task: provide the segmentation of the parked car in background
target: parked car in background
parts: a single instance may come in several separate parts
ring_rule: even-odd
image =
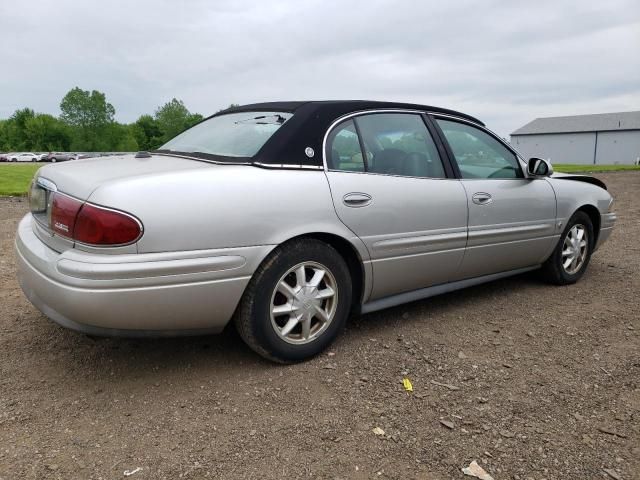
[[[233,318],[243,340],[260,355],[279,362],[299,361],[321,352],[338,335],[350,313],[366,313],[536,269],[550,282],[563,286],[577,282],[586,271],[591,255],[610,236],[616,218],[612,198],[600,180],[579,175],[554,175],[550,162],[536,158],[526,160],[476,118],[452,110],[413,104],[359,101],[279,102],[234,107],[216,114],[175,137],[156,151],[41,167],[31,187],[29,212],[19,224],[16,241],[18,277],[26,297],[58,324],[93,335],[150,336],[220,332]]]
[[[8,159],[9,162],[39,162],[39,156],[33,153],[29,152],[23,152],[21,153],[14,153],[9,156]]]
[[[0,162],[7,162],[10,155],[12,155],[12,153],[0,153]]]
[[[55,153],[50,153],[45,156],[43,160],[44,161],[53,163],[66,161],[70,160],[74,160],[76,158],[75,154],[66,152],[59,152]]]

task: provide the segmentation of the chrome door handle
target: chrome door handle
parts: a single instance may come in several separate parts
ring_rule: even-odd
[[[355,193],[350,193],[346,194],[343,198],[343,202],[345,206],[352,207],[362,207],[366,206],[370,204],[372,200],[371,196],[365,193],[359,193],[353,192]]]
[[[473,203],[480,205],[487,205],[491,203],[493,199],[492,200],[492,196],[488,193],[482,192],[478,192],[473,195],[472,198]]]

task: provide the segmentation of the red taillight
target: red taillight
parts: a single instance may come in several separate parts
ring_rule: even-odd
[[[137,240],[142,232],[141,224],[133,217],[125,213],[88,204],[63,194],[57,193],[52,193],[49,226],[57,234],[89,245],[105,246],[129,244]]]
[[[73,238],[74,227],[77,215],[83,204],[79,201],[73,198],[61,194],[55,193],[52,198],[51,205],[50,228],[56,233],[64,237]]]
[[[138,221],[130,216],[120,212],[99,207],[88,204],[84,204],[77,216],[73,236],[76,241],[94,245],[118,245],[131,243],[138,239],[141,233],[141,227]]]

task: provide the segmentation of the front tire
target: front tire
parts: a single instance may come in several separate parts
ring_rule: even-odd
[[[250,348],[267,359],[281,363],[302,361],[320,353],[333,341],[343,326],[350,312],[352,292],[351,277],[346,263],[339,253],[328,244],[314,239],[297,239],[277,247],[257,269],[244,294],[235,317],[236,326],[240,335]]]
[[[542,275],[545,280],[556,285],[566,285],[576,283],[583,275],[589,263],[594,246],[594,229],[590,218],[584,211],[577,211],[570,219],[556,247],[551,255],[542,266]]]

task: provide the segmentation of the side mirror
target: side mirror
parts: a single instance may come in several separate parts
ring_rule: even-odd
[[[534,157],[528,160],[527,169],[527,173],[531,176],[550,176],[553,174],[553,170],[552,166],[550,162],[544,159]]]

